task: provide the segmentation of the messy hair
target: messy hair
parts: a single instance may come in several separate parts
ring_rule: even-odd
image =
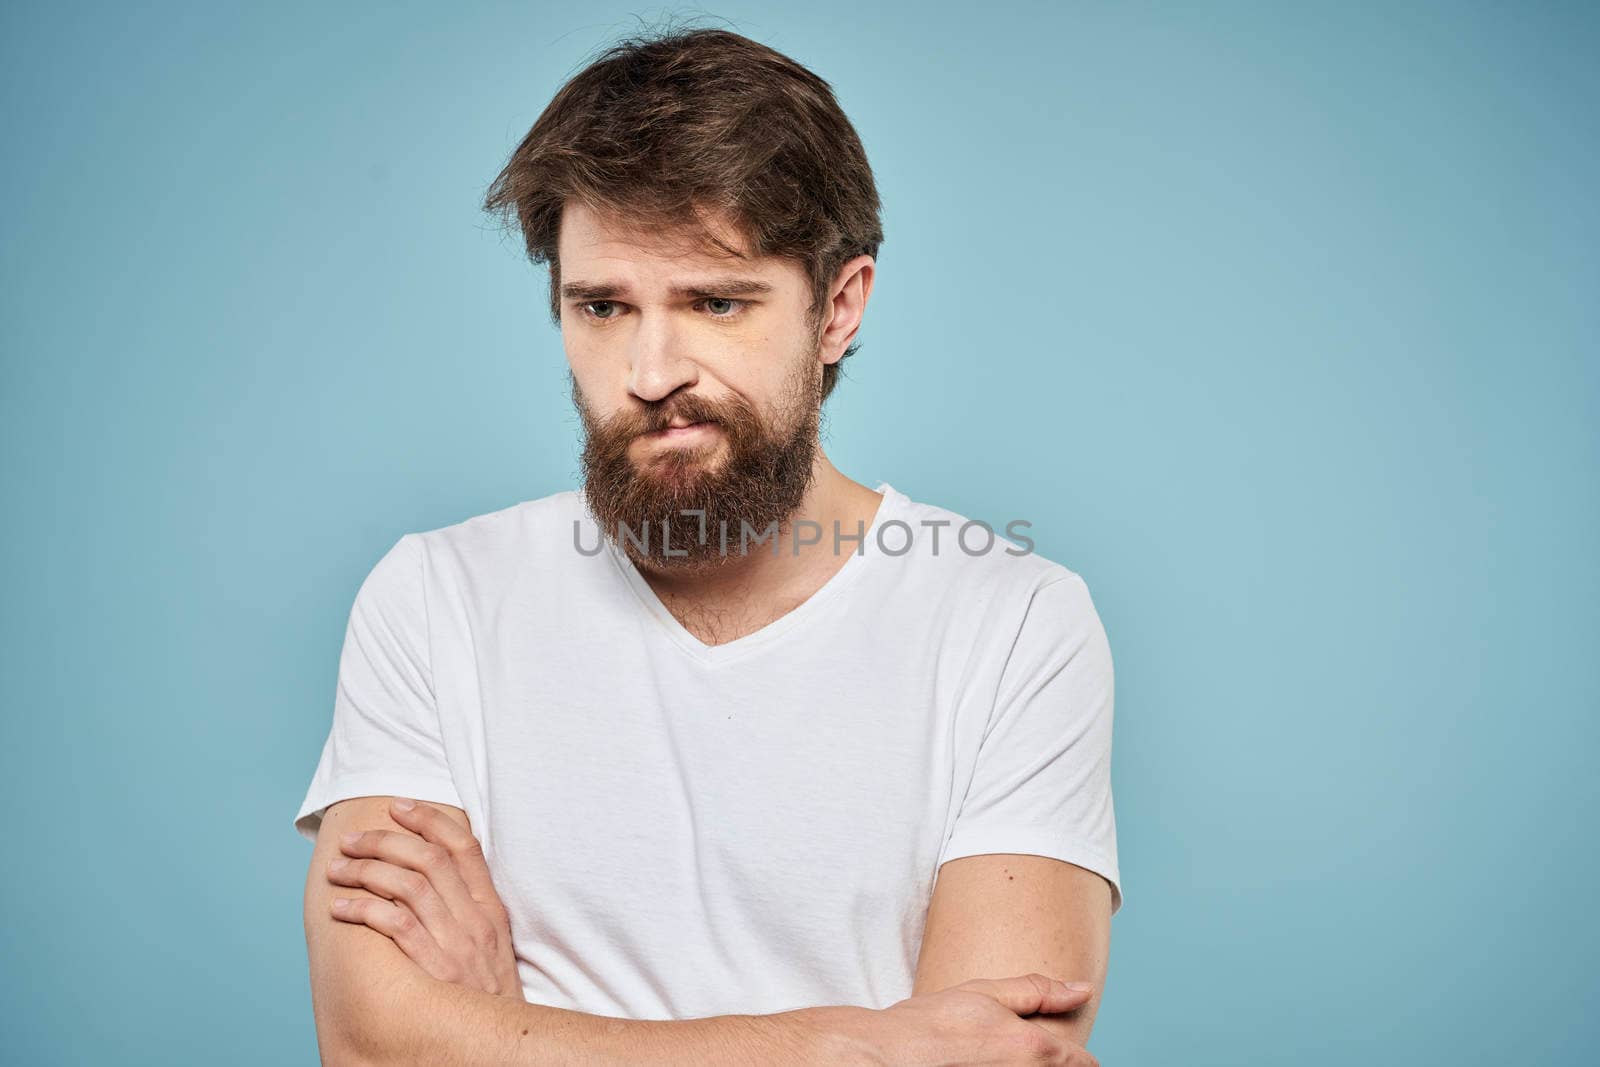
[[[839,106],[829,83],[787,56],[741,35],[721,29],[692,28],[636,36],[612,45],[561,88],[521,142],[487,192],[484,209],[519,227],[531,261],[549,265],[551,315],[560,322],[559,226],[564,205],[570,201],[621,214],[646,232],[680,233],[732,256],[740,253],[711,234],[705,220],[710,213],[731,219],[756,253],[798,260],[812,287],[807,321],[818,326],[835,276],[848,260],[862,254],[876,257],[883,239],[876,183],[858,135]],[[833,392],[844,358],[824,368],[823,399]],[[843,356],[854,355],[860,344],[851,344]]]

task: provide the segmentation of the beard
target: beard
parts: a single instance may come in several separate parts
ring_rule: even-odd
[[[820,376],[805,375],[816,363],[805,361],[783,396],[778,425],[770,428],[751,405],[737,394],[719,402],[691,394],[675,395],[639,411],[623,410],[601,421],[594,417],[570,371],[572,398],[583,424],[582,470],[586,505],[606,536],[637,564],[686,574],[711,569],[758,549],[773,552],[788,533],[786,521],[798,510],[811,483],[818,442],[822,391]],[[721,431],[684,444],[651,442],[637,461],[628,451],[639,435],[663,429],[677,418],[713,424]]]

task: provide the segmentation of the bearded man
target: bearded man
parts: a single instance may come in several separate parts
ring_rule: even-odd
[[[1085,1048],[1107,970],[1110,919],[1121,903],[1110,776],[1113,671],[1107,640],[1082,578],[979,522],[839,472],[818,443],[821,414],[864,319],[882,239],[878,195],[862,144],[825,81],[774,50],[724,30],[685,30],[615,45],[559,90],[490,188],[486,206],[514,220],[534,261],[546,265],[582,429],[583,486],[398,539],[362,582],[348,622],[329,737],[294,825],[315,844],[305,890],[305,926],[319,1044],[327,1063],[901,1064],[1095,1062]]]

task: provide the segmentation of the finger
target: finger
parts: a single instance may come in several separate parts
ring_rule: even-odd
[[[1071,1061],[1067,1058],[1072,1047],[1047,1028],[1018,1017],[1017,1040],[1021,1046],[1020,1050],[1029,1063],[1051,1064],[1055,1067],[1070,1067]]]
[[[376,859],[353,859],[338,857],[328,863],[327,874],[329,881],[337,885],[364,888],[386,899],[402,902],[422,923],[437,943],[445,945],[454,934],[455,919],[444,901],[433,889],[427,878],[415,871]]]
[[[449,815],[434,806],[396,797],[391,803],[391,815],[397,822],[419,834],[425,839],[447,849],[455,861],[458,873],[476,902],[491,909],[497,916],[503,914],[503,904],[494,886],[486,858],[478,838]]]
[[[1031,1052],[1035,1060],[1055,1064],[1059,1067],[1099,1067],[1099,1061],[1078,1043],[1062,1038],[1056,1032],[1020,1016],[1018,1022],[1031,1028],[1034,1033],[1030,1039]]]
[[[426,878],[432,889],[442,898],[452,915],[458,919],[473,920],[478,919],[478,908],[455,866],[449,852],[441,846],[422,839],[410,833],[374,829],[348,833],[341,838],[341,852],[352,858],[375,858],[416,872]]]
[[[412,960],[433,977],[445,981],[455,982],[452,963],[415,916],[403,907],[390,901],[368,898],[337,898],[332,902],[331,911],[335,919],[368,927],[388,937]]]
[[[1054,1013],[1074,1010],[1090,1000],[1093,994],[1092,985],[1074,982],[1071,986],[1035,972],[1023,976],[1000,979],[974,979],[961,984],[958,988],[972,989],[990,996],[1020,1016],[1039,1012]]]

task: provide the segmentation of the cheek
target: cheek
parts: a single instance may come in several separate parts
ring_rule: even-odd
[[[616,375],[608,371],[608,363],[601,348],[586,340],[563,336],[563,343],[571,384],[592,404],[604,409],[612,400],[612,394],[616,389]]]
[[[624,359],[620,348],[614,344],[608,344],[606,339],[593,330],[573,329],[564,329],[562,334],[563,346],[569,366],[574,376],[586,390],[601,388],[617,374],[610,368]]]

